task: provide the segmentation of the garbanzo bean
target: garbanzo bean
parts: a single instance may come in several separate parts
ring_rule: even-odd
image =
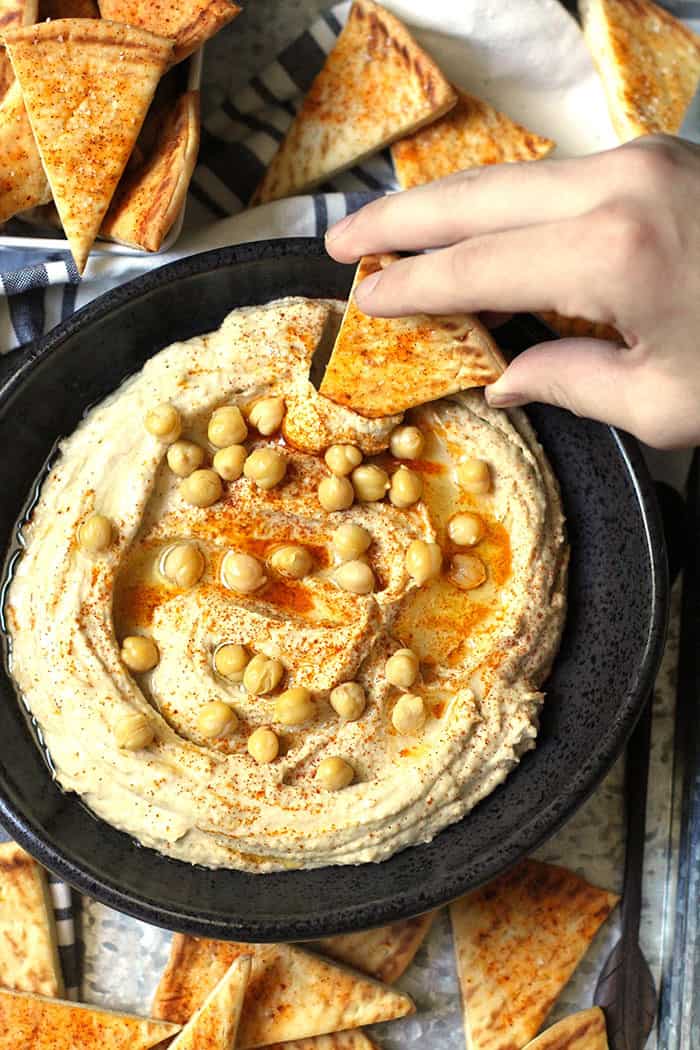
[[[145,715],[139,712],[131,712],[121,717],[117,722],[114,728],[114,737],[119,748],[133,751],[147,748],[153,741],[155,737],[154,729],[149,720]]]
[[[274,731],[266,727],[259,727],[250,736],[248,740],[247,747],[249,753],[258,764],[268,764],[274,761],[277,757],[279,753],[279,739]]]
[[[442,563],[442,552],[440,546],[436,543],[419,540],[415,540],[410,543],[406,553],[405,564],[408,573],[420,586],[440,575]]]
[[[423,481],[421,475],[402,465],[392,476],[389,497],[392,504],[400,509],[404,509],[414,505],[423,495]]]
[[[278,450],[271,448],[258,448],[252,452],[245,461],[244,470],[244,476],[255,482],[260,489],[267,490],[271,489],[282,481],[286,475],[287,463],[285,456]]]
[[[415,653],[407,648],[397,650],[385,663],[385,674],[388,681],[399,688],[408,689],[415,683],[419,669],[419,660]]]
[[[184,500],[191,505],[201,508],[205,508],[211,506],[221,498],[223,490],[221,480],[218,473],[208,468],[195,470],[180,482],[179,490]]]
[[[335,570],[334,577],[335,581],[342,590],[359,595],[365,595],[371,593],[374,589],[376,581],[371,567],[363,561],[357,560],[352,560],[344,563]]]
[[[154,668],[159,663],[159,651],[154,641],[147,637],[134,635],[125,637],[122,642],[120,655],[123,663],[132,671],[138,673],[146,672]]]
[[[424,727],[427,717],[425,704],[422,698],[414,694],[404,693],[397,701],[392,712],[392,723],[397,732],[403,735],[415,735]]]
[[[213,457],[212,465],[217,474],[225,481],[231,481],[238,480],[243,473],[244,467],[248,453],[244,445],[232,445],[218,450]]]
[[[449,573],[450,580],[462,590],[470,590],[478,587],[485,582],[487,574],[484,563],[478,556],[471,554],[458,554],[453,557]]]
[[[176,440],[168,449],[166,457],[169,468],[178,476],[184,478],[188,476],[200,467],[204,461],[205,455],[205,450],[194,442],[187,440]]]
[[[246,439],[248,432],[246,423],[238,406],[229,405],[219,407],[213,412],[208,425],[208,438],[212,445],[218,448],[223,448],[233,445],[239,445]]]
[[[343,721],[353,721],[358,719],[365,710],[366,702],[365,690],[359,682],[346,682],[335,687],[330,694],[330,705]]]
[[[315,717],[317,708],[309,690],[300,686],[291,688],[282,693],[274,702],[274,721],[283,725],[293,726],[301,725],[310,721]]]
[[[333,756],[323,759],[320,763],[317,770],[316,777],[325,789],[331,791],[341,790],[351,784],[354,778],[354,769],[348,762],[337,756]]]
[[[213,660],[215,669],[219,675],[233,682],[242,682],[244,671],[251,658],[250,653],[243,645],[232,643],[219,646],[215,651]]]
[[[466,512],[456,514],[449,520],[447,528],[448,535],[452,542],[460,546],[472,546],[476,544],[483,538],[485,530],[482,519],[474,514]]]
[[[390,482],[387,472],[375,464],[362,464],[354,469],[351,476],[356,497],[362,502],[374,502],[382,499],[390,487]]]
[[[322,480],[318,487],[318,495],[319,501],[324,510],[331,513],[349,508],[354,501],[354,489],[348,478],[333,475]]]
[[[331,540],[334,550],[343,561],[356,559],[368,549],[372,541],[372,536],[365,528],[354,523],[343,523],[333,532]]]
[[[301,579],[310,574],[313,568],[313,560],[311,554],[306,548],[296,545],[286,545],[273,551],[269,559],[271,567],[277,572],[294,579]]]
[[[324,457],[326,464],[333,474],[337,476],[346,476],[356,467],[362,462],[363,456],[359,448],[349,444],[340,444],[330,446],[325,453]]]
[[[78,530],[78,543],[82,549],[90,553],[102,553],[110,547],[114,537],[114,531],[112,523],[106,516],[99,514],[93,514],[85,520]]]
[[[171,404],[166,402],[156,406],[147,413],[144,424],[148,432],[161,440],[169,443],[177,441],[182,431],[182,421],[179,411]]]
[[[233,731],[238,723],[237,715],[224,701],[215,700],[205,704],[200,710],[197,717],[197,728],[202,735],[207,738],[216,738],[227,734]]]
[[[263,435],[268,436],[276,431],[281,425],[285,412],[285,403],[283,397],[268,397],[257,401],[252,407],[249,413],[249,422]]]
[[[459,485],[466,491],[473,494],[483,494],[488,493],[491,487],[491,477],[488,464],[483,460],[476,458],[468,458],[458,463],[456,472]]]
[[[390,440],[390,449],[393,456],[399,459],[418,459],[422,455],[425,445],[425,439],[421,431],[415,426],[406,425],[397,427],[392,433]]]
[[[252,593],[257,590],[267,581],[262,564],[253,556],[245,553],[229,551],[225,556],[222,562],[221,570],[223,583],[230,589],[238,593],[245,594]]]
[[[252,658],[245,669],[243,676],[243,684],[245,689],[253,695],[265,695],[273,691],[280,682],[284,674],[284,667],[280,660],[260,654],[256,654]]]
[[[203,574],[205,565],[204,556],[196,545],[190,542],[184,542],[175,545],[166,551],[161,563],[161,570],[164,576],[177,586],[183,588],[189,588],[195,585]]]

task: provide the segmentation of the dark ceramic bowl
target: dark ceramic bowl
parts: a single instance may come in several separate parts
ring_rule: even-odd
[[[207,870],[163,857],[91,815],[75,795],[64,794],[52,780],[6,672],[0,671],[0,816],[8,831],[50,869],[86,893],[122,911],[158,925],[213,937],[256,941],[306,939],[366,927],[413,915],[454,898],[514,863],[554,832],[583,802],[619,754],[651,688],[662,649],[668,589],[663,538],[651,484],[635,442],[607,427],[538,405],[529,413],[561,483],[571,542],[570,608],[562,646],[549,682],[538,745],[500,787],[463,820],[439,834],[431,844],[408,849],[381,864],[266,875]],[[88,407],[106,395],[164,345],[216,328],[231,308],[293,294],[346,297],[353,269],[330,261],[319,241],[294,239],[213,251],[161,268],[98,299],[53,331],[43,342],[0,362],[0,544],[11,547],[17,518],[57,438],[72,431]],[[515,353],[550,334],[533,318],[515,318],[498,335],[507,350]]]

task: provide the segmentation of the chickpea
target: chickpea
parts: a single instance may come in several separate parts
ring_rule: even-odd
[[[200,467],[204,461],[205,455],[205,450],[194,442],[187,440],[178,440],[169,446],[166,457],[168,465],[173,473],[182,478],[187,477]]]
[[[159,661],[159,651],[153,639],[141,636],[128,636],[123,639],[120,655],[122,662],[133,672],[142,673],[153,669]]]
[[[259,589],[267,580],[261,563],[253,555],[230,551],[224,557],[221,568],[222,580],[226,587],[240,594],[249,594]]]
[[[393,456],[398,459],[419,459],[424,450],[425,444],[424,436],[418,428],[410,425],[398,426],[392,433],[390,440],[390,449]]]
[[[296,545],[286,545],[273,551],[270,557],[270,564],[273,569],[282,575],[297,579],[301,579],[310,574],[313,568],[313,560],[311,554],[306,548]]]
[[[223,448],[233,445],[239,445],[246,439],[248,432],[247,426],[239,407],[232,405],[224,405],[213,412],[208,425],[208,438],[212,445],[218,448]]]
[[[318,487],[318,498],[323,509],[330,513],[350,508],[354,500],[354,490],[350,481],[346,478],[333,475],[322,480]]]
[[[184,500],[191,505],[202,508],[210,507],[221,498],[223,490],[220,477],[215,471],[208,469],[198,469],[194,471],[180,483],[179,490]]]
[[[391,684],[403,689],[408,689],[415,683],[419,669],[419,659],[413,651],[407,648],[397,650],[385,663],[385,674],[387,679]]]
[[[251,657],[247,649],[243,645],[230,643],[219,646],[215,651],[213,661],[216,672],[224,678],[233,682],[239,682],[243,681],[244,670],[250,661]]]
[[[491,487],[491,478],[488,464],[483,460],[476,458],[467,458],[459,463],[456,470],[458,483],[466,491],[473,494],[484,494],[489,492]]]
[[[91,553],[101,553],[107,550],[113,541],[114,533],[112,522],[106,516],[99,514],[93,514],[85,520],[78,530],[78,544],[84,550]]]
[[[309,690],[304,687],[294,687],[285,691],[275,700],[274,709],[274,721],[287,726],[295,726],[304,724],[312,720],[316,713],[316,705]]]
[[[161,562],[161,570],[164,576],[177,586],[183,588],[193,587],[200,579],[204,571],[205,563],[203,554],[194,543],[184,542],[175,545],[165,552]]]
[[[271,489],[284,479],[287,467],[287,462],[285,456],[277,450],[272,448],[258,448],[252,452],[245,462],[244,469],[245,477],[255,482],[260,489],[267,490]]]
[[[359,448],[349,444],[339,444],[330,446],[327,450],[324,457],[326,464],[333,474],[337,476],[346,476],[362,462],[363,456]]]
[[[352,480],[356,497],[360,500],[366,502],[374,502],[382,499],[390,486],[388,474],[380,467],[374,464],[363,464],[352,471]]]
[[[484,563],[478,556],[471,554],[458,554],[453,557],[449,577],[452,582],[462,590],[469,590],[477,588],[485,582],[487,574]]]
[[[392,723],[397,732],[402,735],[415,735],[424,727],[427,717],[426,707],[422,698],[414,694],[404,693],[397,701],[392,712]]]
[[[114,735],[118,748],[126,750],[134,751],[147,748],[153,741],[155,737],[155,732],[148,718],[140,712],[131,712],[121,717],[117,722],[114,729]]]
[[[341,790],[351,784],[355,775],[353,767],[345,760],[336,756],[323,759],[318,766],[316,777],[325,789],[331,791]]]
[[[392,504],[400,509],[404,509],[416,503],[423,495],[423,483],[421,475],[404,466],[400,466],[391,479],[389,498]]]
[[[346,682],[335,687],[330,694],[330,705],[343,721],[354,721],[361,717],[365,709],[366,703],[365,689],[359,682]]]
[[[438,543],[415,540],[410,543],[406,553],[405,564],[408,573],[420,586],[440,575],[442,563],[442,552]]]
[[[223,736],[233,731],[238,723],[238,719],[234,711],[224,701],[215,700],[205,704],[200,710],[197,717],[197,728],[201,735],[207,738],[214,738]]]
[[[285,403],[283,397],[268,397],[257,401],[252,407],[249,413],[249,422],[263,435],[268,436],[278,430],[282,422],[285,412]]]
[[[344,563],[337,568],[334,575],[335,581],[342,590],[359,595],[365,595],[371,593],[374,589],[376,581],[371,567],[361,560],[352,560]]]
[[[179,411],[171,404],[166,402],[156,406],[147,413],[144,423],[146,430],[154,436],[168,443],[175,442],[180,436],[182,429],[182,421]]]
[[[372,541],[371,534],[363,527],[354,523],[343,523],[333,533],[331,539],[334,550],[343,561],[347,561],[357,559],[367,551]]]
[[[477,515],[465,512],[454,515],[448,523],[447,529],[448,535],[452,542],[460,546],[474,546],[483,538],[485,530],[482,519]]]
[[[247,747],[249,753],[258,764],[268,764],[273,762],[277,757],[279,753],[279,739],[274,731],[266,727],[259,727],[250,736],[248,740]]]
[[[282,679],[284,672],[284,667],[280,660],[256,653],[249,662],[243,674],[243,684],[248,693],[255,695],[266,695],[273,691]]]
[[[244,467],[248,453],[244,445],[232,445],[218,450],[213,457],[212,465],[217,474],[225,481],[234,481],[239,479],[243,473]]]

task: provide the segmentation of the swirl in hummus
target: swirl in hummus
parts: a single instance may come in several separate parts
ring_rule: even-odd
[[[412,844],[428,841],[494,789],[535,742],[542,684],[556,652],[564,620],[567,551],[559,493],[551,469],[523,413],[491,410],[477,390],[411,410],[402,423],[419,429],[393,442],[394,453],[420,452],[411,459],[395,457],[389,444],[402,418],[367,420],[322,398],[308,379],[312,355],[341,303],[293,298],[231,312],[218,331],[167,347],[90,414],[63,446],[29,521],[7,604],[14,678],[42,733],[61,787],[78,793],[96,814],[149,846],[186,861],[260,872],[381,860]],[[398,499],[358,499],[385,488],[378,470],[358,475],[347,509],[324,510],[318,488],[331,475],[323,454],[335,445],[350,445],[386,474]],[[344,571],[333,534],[346,522],[365,528],[371,544]],[[234,480],[212,478],[213,437],[245,447],[215,460]],[[284,475],[263,488],[270,450],[282,455]],[[237,679],[253,655],[258,685],[255,693]],[[340,472],[357,460],[358,452],[339,451],[329,457]],[[325,488],[343,504],[353,475]],[[209,425],[221,406],[239,406],[244,416],[217,415],[219,431]],[[412,473],[391,482],[401,465]],[[183,476],[194,465],[208,474]]]

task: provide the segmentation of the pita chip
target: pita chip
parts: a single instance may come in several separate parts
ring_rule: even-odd
[[[41,866],[13,841],[0,844],[0,987],[57,997],[63,993],[63,980],[58,952],[54,919],[46,874]]]
[[[431,912],[425,915],[368,931],[334,936],[320,940],[314,946],[317,950],[339,962],[343,963],[386,983],[394,983],[407,970],[431,928],[437,913]]]
[[[102,17],[141,28],[175,41],[173,61],[178,62],[190,55],[240,13],[241,7],[229,0],[98,0]]]
[[[51,191],[41,161],[25,106],[21,88],[18,82],[14,80],[0,105],[0,224],[16,214],[47,203],[51,200]]]
[[[169,960],[157,990],[153,1010],[155,1016],[185,1024],[236,958],[250,954],[252,963],[238,1035],[238,1050],[323,1035],[402,1017],[414,1011],[413,1003],[407,996],[376,981],[294,946],[211,941],[175,934]]]
[[[172,52],[172,43],[142,30],[105,21],[81,18],[57,20],[12,31],[4,36],[15,74],[21,86],[27,111],[55,203],[79,273],[83,271],[92,244],[135,143],[158,82]]]
[[[391,264],[398,256],[386,254],[363,257],[360,261],[341,326],[319,392],[335,402],[349,407],[368,419],[387,416],[459,391],[495,382],[507,365],[488,330],[472,315],[419,315],[395,318],[370,317],[360,310],[354,299],[354,290],[359,281]]]
[[[4,35],[7,30],[36,22],[38,17],[38,0],[0,0],[0,36]],[[4,49],[0,47],[0,100],[4,98],[15,78],[9,57]]]
[[[108,1050],[148,1050],[179,1031],[180,1026],[127,1014],[108,1011],[91,1006],[31,994],[0,989],[0,1050],[16,1050],[27,1047],[38,1050]]]
[[[602,81],[612,122],[620,140],[624,142],[645,134],[662,133],[676,134],[679,130],[686,110],[693,97],[700,78],[700,38],[679,20],[649,0],[580,0],[579,7],[585,39]]]
[[[355,0],[344,28],[315,80],[255,195],[255,203],[261,203],[305,192],[400,138],[437,119],[456,103],[454,91],[432,59],[420,48],[402,23],[372,0]]]
[[[618,899],[616,895],[593,886],[567,869],[528,859],[504,875],[453,903],[450,910],[463,1005],[465,1030],[470,1050],[507,1050],[523,1046],[536,1035],[553,1004]]]
[[[231,966],[171,1044],[168,1050],[234,1050],[251,966],[250,956],[241,956],[234,961]]]
[[[571,317],[560,314],[554,311],[545,311],[537,315],[562,338],[577,337],[591,338],[625,344],[625,340],[614,326],[601,322],[592,321],[579,317]]]
[[[158,251],[185,203],[188,187],[196,163],[200,137],[199,110],[199,92],[191,91],[181,96],[167,115],[152,155],[133,169],[128,169],[120,183],[101,227],[101,235],[147,251]]]
[[[401,189],[408,189],[443,177],[461,170],[500,163],[536,160],[548,155],[556,145],[553,141],[527,129],[484,101],[457,88],[457,105],[443,117],[412,135],[397,142],[390,149],[397,179]]]
[[[608,1045],[605,1018],[601,1008],[595,1007],[566,1017],[546,1030],[527,1045],[526,1050],[608,1050]]]
[[[311,1038],[270,1045],[265,1050],[379,1050],[376,1044],[360,1030],[350,1030]]]

